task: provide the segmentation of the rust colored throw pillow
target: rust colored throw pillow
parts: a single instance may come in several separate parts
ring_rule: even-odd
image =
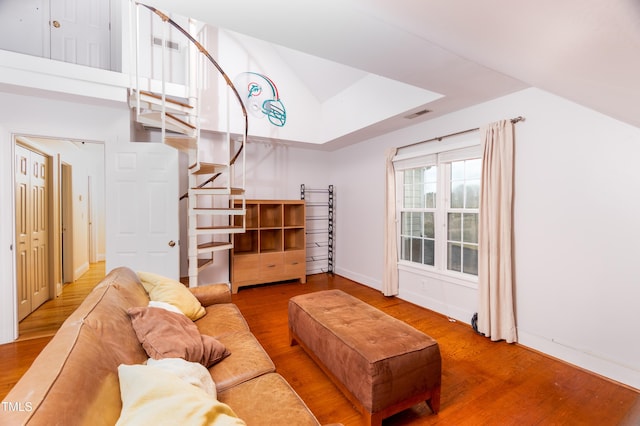
[[[223,344],[211,336],[201,335],[197,327],[189,318],[184,315],[153,307],[135,307],[127,310],[137,337],[150,358],[156,359],[171,358],[181,358],[191,362],[199,362],[207,368],[227,357],[230,353]]]

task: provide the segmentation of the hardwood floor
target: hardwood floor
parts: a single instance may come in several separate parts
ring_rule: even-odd
[[[339,288],[434,337],[439,342],[443,363],[441,412],[435,416],[423,402],[386,420],[385,425],[640,425],[640,393],[520,346],[491,342],[476,333],[467,325],[450,321],[445,317],[396,298],[386,298],[379,292],[341,277],[319,274],[309,276],[307,284],[289,283],[242,288],[233,298],[256,336],[275,363],[278,371],[291,385],[323,424],[339,422],[346,426],[362,425],[362,417],[299,346],[289,346],[287,324],[287,304],[290,297],[298,294],[332,288]],[[0,363],[3,367],[0,379],[0,399],[4,397],[50,339],[42,336],[53,332],[58,327],[52,326],[46,331],[34,321],[33,325],[24,324],[25,340],[0,346]],[[80,293],[89,291],[102,278],[103,270],[87,281],[84,290],[68,288],[68,295],[63,293],[57,307],[48,308],[52,318],[65,318],[84,297]]]
[[[77,307],[82,302],[86,296],[105,275],[105,262],[99,262],[91,264],[89,270],[73,283],[66,284],[63,288],[63,292],[59,297],[50,300],[45,303],[19,323],[19,341],[24,340],[28,340],[36,338],[53,336],[66,319]]]
[[[396,298],[385,298],[380,292],[338,276],[319,274],[308,277],[307,284],[280,284],[241,289],[234,298],[254,333],[272,358],[279,373],[284,376],[322,423],[340,422],[345,426],[360,425],[363,421],[359,414],[299,346],[289,347],[287,323],[287,304],[290,297],[307,292],[333,288],[339,288],[430,335],[439,342],[443,364],[441,411],[434,416],[424,402],[385,420],[385,425],[640,425],[640,393],[521,346],[490,341],[474,332],[468,325],[450,321],[441,315]]]

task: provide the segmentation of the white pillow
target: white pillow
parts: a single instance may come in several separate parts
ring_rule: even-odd
[[[150,357],[147,361],[147,365],[165,370],[174,374],[184,381],[205,391],[206,393],[214,398],[217,398],[216,387],[207,368],[205,368],[201,363],[187,361],[181,358],[165,358],[157,360]]]
[[[173,374],[162,369],[146,365],[127,365],[121,364],[118,368],[118,374],[122,404],[122,410],[116,426],[164,425],[215,426],[246,426],[245,422],[238,418],[229,406],[216,400],[200,389],[184,382]]]
[[[184,314],[180,309],[175,306],[171,304],[166,302],[150,300],[148,306],[151,307],[155,307],[167,310],[168,311],[173,312],[184,315]]]

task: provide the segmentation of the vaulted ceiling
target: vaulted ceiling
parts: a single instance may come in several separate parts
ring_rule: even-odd
[[[366,74],[373,74],[444,95],[427,106],[432,112],[418,119],[426,120],[533,86],[568,99],[640,128],[640,0],[618,0],[606,2],[599,0],[480,1],[464,0],[253,0],[217,0],[204,2],[196,0],[151,0],[147,3],[166,11],[195,18],[209,24],[270,42],[277,46],[281,54],[320,101]],[[399,114],[349,137],[361,138],[416,123]]]

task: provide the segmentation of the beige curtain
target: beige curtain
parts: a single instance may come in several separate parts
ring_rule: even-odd
[[[481,128],[483,157],[482,164],[482,182],[479,215],[479,278],[478,331],[495,341],[504,340],[510,343],[517,341],[514,310],[512,248],[513,170],[514,140],[513,127],[511,120],[503,120]]]
[[[393,159],[397,152],[397,148],[389,148],[386,153],[386,180],[385,201],[386,205],[385,210],[384,249],[384,265],[382,291],[385,296],[392,296],[398,294],[397,241],[396,211],[396,194],[395,171],[393,163]]]

